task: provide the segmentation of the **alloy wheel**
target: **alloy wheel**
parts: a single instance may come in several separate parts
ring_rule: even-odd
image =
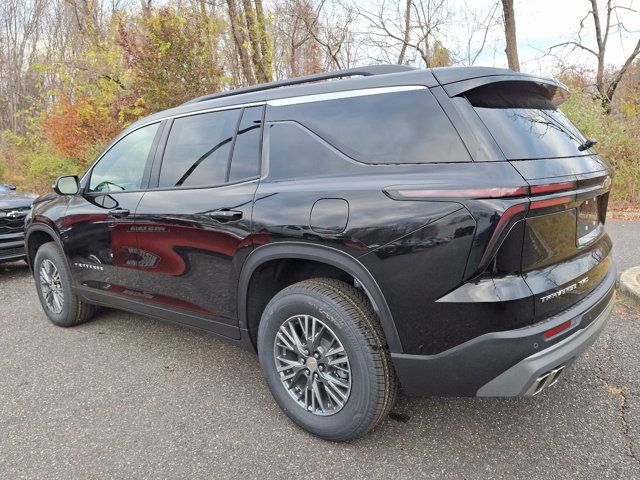
[[[60,314],[62,311],[64,303],[64,294],[58,269],[52,261],[46,258],[41,264],[39,272],[40,286],[43,297],[46,305],[49,310],[56,314]]]
[[[326,416],[334,414],[341,410],[349,399],[352,377],[348,356],[341,342],[332,330],[320,320],[312,316],[303,314],[293,316],[284,321],[278,330],[274,343],[274,355],[276,367],[283,385],[291,397],[305,410],[316,415]]]

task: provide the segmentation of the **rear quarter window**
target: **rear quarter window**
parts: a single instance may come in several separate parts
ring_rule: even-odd
[[[370,94],[359,94],[356,90],[353,97],[315,100],[324,96],[310,96],[308,101],[286,105],[270,106],[267,114],[270,121],[289,120],[300,123],[346,155],[359,162],[370,164],[412,164],[442,162],[462,162],[471,160],[457,133],[428,89],[416,87],[416,90]]]

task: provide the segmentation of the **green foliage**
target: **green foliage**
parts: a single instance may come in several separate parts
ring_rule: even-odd
[[[131,88],[137,97],[137,105],[150,113],[169,108],[195,97],[220,90],[224,82],[223,72],[218,56],[217,40],[222,28],[222,23],[210,14],[198,12],[192,9],[177,9],[166,7],[152,13],[146,18],[136,17],[120,21],[118,29],[118,43],[122,49],[127,66],[131,73]]]
[[[602,157],[612,165],[615,172],[611,200],[623,204],[640,203],[640,165],[639,161],[640,145],[640,119],[635,115],[627,117],[621,114],[607,114],[599,101],[583,89],[574,89],[569,99],[561,108],[564,112],[588,138],[596,138],[598,142],[596,149]]]
[[[46,141],[34,135],[21,136],[15,135],[8,131],[4,131],[2,137],[3,142],[2,155],[2,162],[8,167],[1,178],[10,183],[17,184],[23,189],[44,192],[56,177],[65,174],[77,174],[81,172],[81,162],[76,159],[63,156],[53,152]]]
[[[438,40],[436,40],[431,50],[430,54],[430,58],[429,67],[442,67],[451,65],[451,52]]]

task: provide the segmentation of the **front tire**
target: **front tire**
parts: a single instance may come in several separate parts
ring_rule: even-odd
[[[80,300],[78,296],[72,292],[71,279],[64,257],[54,242],[50,242],[42,245],[36,252],[34,263],[34,274],[38,295],[43,309],[53,324],[63,327],[71,327],[87,321],[92,317],[95,311],[95,307]]]
[[[322,278],[299,282],[280,291],[267,305],[261,319],[257,340],[260,363],[267,383],[275,400],[288,417],[305,430],[324,439],[335,441],[346,441],[362,436],[377,425],[391,410],[397,395],[397,382],[383,334],[372,308],[365,295],[353,286],[334,279]]]

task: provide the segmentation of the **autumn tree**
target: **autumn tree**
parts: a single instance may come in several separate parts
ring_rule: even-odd
[[[179,10],[167,6],[140,19],[120,20],[118,42],[122,49],[126,64],[131,73],[131,88],[146,112],[153,112],[172,107],[198,96],[219,91],[224,84],[223,71],[216,53],[215,41],[202,30],[202,14],[191,10]],[[221,27],[214,19],[206,19],[209,31]]]
[[[606,55],[608,51],[608,43],[611,37],[623,31],[629,31],[622,21],[617,18],[617,11],[622,10],[632,10],[628,7],[618,4],[613,0],[607,0],[604,9],[604,17],[601,16],[598,0],[589,0],[590,10],[580,21],[580,26],[575,40],[560,43],[551,47],[550,51],[555,48],[562,47],[569,47],[573,50],[579,49],[588,53],[596,58],[597,64],[595,84],[603,106],[610,113],[612,99],[622,79],[640,53],[640,34],[633,49],[626,59],[624,63],[612,76],[608,81],[605,77]],[[587,21],[591,17],[595,38],[595,45],[590,44],[582,35],[587,28]]]
[[[465,3],[463,9],[460,23],[464,28],[461,38],[456,42],[459,46],[456,53],[456,62],[464,65],[471,66],[476,64],[480,58],[482,53],[489,47],[491,42],[490,33],[500,22],[501,10],[501,1],[495,1],[486,7],[474,8]]]
[[[19,113],[28,107],[29,96],[37,87],[37,80],[30,66],[38,61],[37,45],[41,41],[43,14],[46,8],[46,0],[34,0],[27,2],[20,0],[3,0],[0,4],[0,23],[3,27],[0,36],[0,129],[8,128],[15,133],[23,130],[24,122]]]
[[[380,0],[372,9],[360,8],[358,13],[370,23],[369,45],[380,55],[384,56],[389,63],[414,63],[415,59],[410,59],[410,54],[415,52],[425,67],[445,66],[451,62],[451,52],[443,45],[443,35],[445,27],[453,18],[454,14],[447,0]]]
[[[317,13],[311,0],[282,0],[275,5],[273,28],[274,46],[274,69],[275,77],[280,79],[318,73],[325,69],[322,46],[314,39],[320,34],[316,31],[310,31],[309,27],[314,28],[313,23]]]

